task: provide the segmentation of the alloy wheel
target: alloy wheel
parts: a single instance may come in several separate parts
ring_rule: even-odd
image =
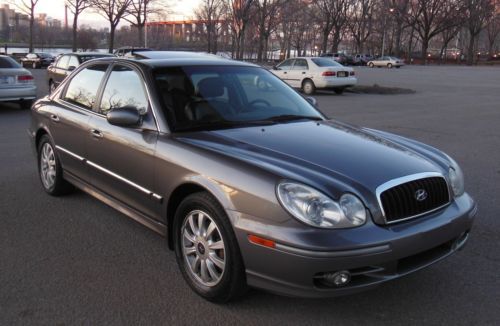
[[[181,232],[182,238],[181,242],[182,246],[182,254],[185,261],[188,266],[188,270],[193,278],[201,285],[208,287],[212,287],[218,284],[222,278],[225,270],[226,260],[226,252],[224,240],[218,226],[215,222],[207,213],[200,210],[194,210],[189,213],[184,220]]]
[[[49,189],[54,186],[55,181],[56,177],[56,163],[54,151],[50,143],[45,143],[42,148],[41,152],[40,163],[40,167],[41,179],[43,184],[46,189]]]

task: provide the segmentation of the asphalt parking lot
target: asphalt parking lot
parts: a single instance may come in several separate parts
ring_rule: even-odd
[[[444,150],[460,163],[466,176],[466,189],[479,203],[479,213],[469,242],[464,250],[434,266],[367,292],[351,296],[320,300],[289,298],[254,290],[239,301],[225,305],[211,304],[196,296],[184,282],[176,265],[174,254],[168,250],[164,239],[102,203],[80,192],[63,198],[51,198],[43,192],[38,180],[35,162],[26,133],[29,122],[29,112],[20,110],[14,105],[0,105],[0,325],[97,325],[158,324],[201,325],[403,325],[500,325],[500,220],[498,216],[500,185],[500,68],[474,67],[405,67],[398,70],[359,68],[357,74],[361,84],[411,88],[417,93],[407,95],[321,94],[317,96],[320,107],[328,116],[344,121],[396,133],[419,140]],[[37,70],[33,72],[38,84],[40,97],[46,93],[44,70]]]

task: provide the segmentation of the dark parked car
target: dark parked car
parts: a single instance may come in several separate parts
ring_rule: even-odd
[[[114,54],[119,57],[122,57],[128,55],[132,55],[136,52],[139,52],[152,51],[152,49],[140,47],[122,47],[116,50],[115,50]]]
[[[54,62],[54,56],[48,53],[28,53],[25,57],[20,59],[22,67],[29,67],[35,69],[45,67],[47,67]]]
[[[352,59],[351,59],[346,55],[343,53],[324,53],[319,56],[321,57],[326,57],[331,58],[339,63],[343,65],[347,65],[351,63],[352,63]]]
[[[53,64],[48,67],[47,72],[47,79],[49,87],[49,93],[52,93],[63,80],[74,70],[81,64],[89,60],[105,57],[113,57],[113,54],[102,53],[82,52],[78,52],[76,53],[71,53],[60,55]]]
[[[22,109],[29,109],[36,97],[36,86],[32,74],[13,59],[8,56],[0,55],[0,102],[15,102],[19,104]]]
[[[400,136],[327,119],[313,104],[265,69],[246,63],[217,59],[193,59],[133,60],[103,58],[84,63],[69,76],[53,94],[36,102],[32,109],[31,142],[36,150],[40,179],[44,190],[51,195],[62,195],[76,186],[166,237],[169,248],[174,250],[182,275],[194,291],[208,300],[226,301],[242,293],[247,285],[289,295],[309,297],[323,297],[356,292],[424,268],[454,253],[466,244],[476,212],[476,204],[464,190],[463,174],[455,161],[437,149]]]

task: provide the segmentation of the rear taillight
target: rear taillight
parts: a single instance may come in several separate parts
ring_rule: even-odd
[[[21,75],[20,77],[19,75],[17,79],[19,83],[33,83],[34,78],[32,77],[34,76],[28,75]]]
[[[351,71],[350,74],[350,76],[354,76],[355,75],[355,71]]]
[[[322,73],[322,76],[334,76],[336,75],[335,71],[326,71]]]

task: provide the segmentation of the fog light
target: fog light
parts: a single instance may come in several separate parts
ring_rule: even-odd
[[[343,270],[344,271],[340,271],[333,273],[325,273],[324,277],[326,281],[333,284],[338,287],[341,287],[346,285],[350,282],[351,278],[349,271]]]

